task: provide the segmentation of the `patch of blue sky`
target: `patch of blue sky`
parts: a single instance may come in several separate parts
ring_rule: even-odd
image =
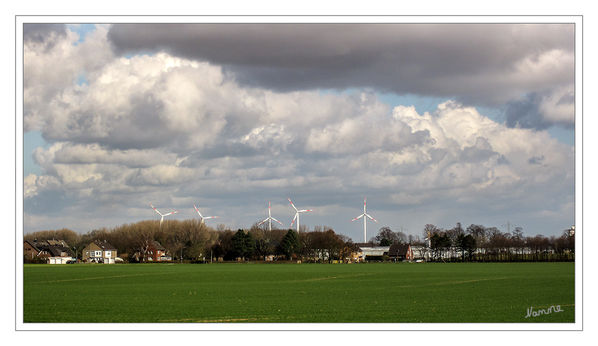
[[[139,56],[153,56],[159,52],[153,51],[149,51],[143,50],[141,51],[137,51],[133,53],[127,53],[122,56],[128,59],[131,59],[132,57]]]
[[[320,89],[319,91],[323,94],[336,94],[340,95],[342,94],[347,95],[359,93],[365,90],[369,92],[373,92],[380,101],[389,105],[391,109],[399,105],[406,106],[414,106],[417,112],[420,114],[427,112],[432,112],[436,110],[438,105],[451,99],[447,97],[442,98],[422,96],[411,94],[400,95],[392,93],[383,93],[377,92],[371,89],[366,89],[348,88],[343,90],[329,89]]]
[[[95,24],[67,24],[67,28],[71,31],[76,33],[79,35],[79,39],[73,45],[77,45],[83,42],[88,34],[96,29],[96,28]]]
[[[414,106],[417,113],[419,114],[423,114],[427,112],[432,113],[437,109],[438,105],[452,99],[449,97],[442,97],[421,96],[412,94],[408,94],[400,95],[392,93],[379,93],[377,95],[381,101],[388,104],[393,108],[400,105],[409,107],[410,106]]]
[[[573,146],[575,145],[575,133],[574,129],[569,129],[558,126],[552,126],[552,127],[547,130],[547,131],[551,136],[551,137],[555,138],[560,141],[560,142],[568,145]]]
[[[39,147],[47,148],[49,145],[43,138],[41,132],[37,131],[31,131],[23,133],[23,141],[23,156],[23,172],[25,176],[32,174],[40,175],[42,171],[41,167],[34,161],[33,156],[34,151]]]
[[[76,83],[81,86],[82,85],[87,84],[85,85],[89,85],[89,83],[88,81],[85,73],[80,73],[77,77]]]

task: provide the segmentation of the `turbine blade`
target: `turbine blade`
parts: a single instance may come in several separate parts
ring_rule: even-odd
[[[363,214],[359,215],[361,216],[356,217],[350,221],[354,221],[359,219],[363,217],[365,215]]]
[[[303,210],[298,210],[299,213],[306,212],[313,212],[313,210],[309,209],[305,209]]]
[[[297,211],[298,211],[294,204],[293,203],[289,197],[288,199],[292,207]]]
[[[283,225],[280,221],[272,217],[271,219],[277,222],[282,225]]]
[[[377,223],[379,222],[374,218],[368,214],[365,214],[365,215]]]
[[[156,209],[158,208],[156,208],[150,203],[151,208],[157,213],[161,216],[165,216],[158,210]]]
[[[264,223],[270,219],[266,219],[262,221],[257,224],[259,226],[263,224]]]
[[[296,213],[291,223],[291,227],[293,225],[298,215],[298,213]]]
[[[203,217],[201,213],[197,207],[196,207],[194,203],[194,208],[196,212],[197,212],[201,219],[202,218],[203,220]]]

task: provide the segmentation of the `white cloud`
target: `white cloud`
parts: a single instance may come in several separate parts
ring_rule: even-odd
[[[28,198],[36,196],[38,192],[46,189],[57,188],[61,185],[56,178],[52,176],[38,176],[34,174],[30,174],[24,178],[24,198]]]
[[[575,121],[575,114],[574,89],[573,84],[569,86],[556,89],[543,98],[539,106],[540,111],[546,121],[552,123],[558,123],[573,126]]]

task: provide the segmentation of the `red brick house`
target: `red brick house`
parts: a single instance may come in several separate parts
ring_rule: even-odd
[[[29,260],[33,260],[33,259],[37,258],[41,251],[41,250],[36,247],[32,242],[28,241],[24,241],[24,257]]]
[[[150,245],[148,249],[148,254],[152,261],[161,261],[164,256],[165,258],[166,254],[166,249],[157,241],[153,241]]]
[[[407,244],[392,244],[389,249],[388,255],[391,260],[398,261],[409,260],[409,250],[410,246]]]
[[[139,251],[134,253],[132,257],[137,261],[151,261],[155,262],[162,261],[169,261],[172,259],[166,255],[166,250],[159,242],[154,240],[150,242],[144,256]]]

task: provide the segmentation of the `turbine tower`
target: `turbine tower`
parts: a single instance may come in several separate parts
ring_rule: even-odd
[[[194,208],[195,210],[198,214],[201,220],[202,225],[203,224],[206,223],[203,221],[207,219],[218,218],[218,216],[206,216],[204,217],[200,212],[198,208],[197,208],[194,203]]]
[[[298,210],[293,203],[289,197],[288,199],[291,205],[295,210],[296,212],[294,217],[291,223],[291,227],[295,221],[296,219],[297,221],[297,232],[299,232],[299,228],[300,226],[299,221],[299,217],[300,213],[308,212],[312,212],[314,210],[308,209]]]
[[[168,213],[164,214],[163,214],[150,203],[151,208],[158,214],[161,216],[160,223],[160,228],[162,224],[165,216],[167,216],[178,213],[178,211],[176,210],[174,210]]]
[[[272,220],[276,221],[277,222],[282,225],[283,225],[281,222],[271,216],[271,205],[269,200],[268,205],[268,218],[265,219],[259,223],[258,222],[258,226],[259,226],[267,221],[269,221],[269,231],[273,230],[272,229],[271,224]]]
[[[368,242],[367,241],[367,221],[366,216],[377,223],[378,221],[368,214],[367,215],[366,206],[366,198],[364,198],[364,203],[363,212],[364,213],[359,216],[352,219],[352,221],[359,220],[357,219],[363,218],[364,230],[364,243]]]

